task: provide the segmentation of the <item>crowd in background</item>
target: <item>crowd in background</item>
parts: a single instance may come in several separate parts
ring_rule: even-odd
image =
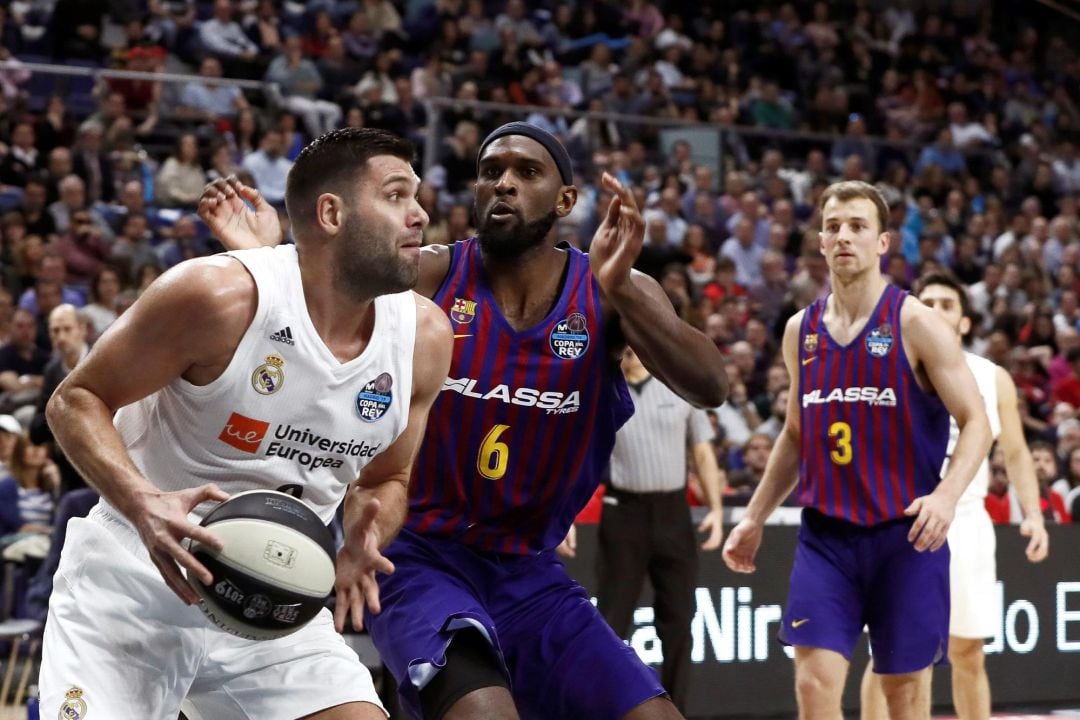
[[[731,503],[750,496],[784,421],[789,379],[776,350],[786,318],[828,291],[828,270],[818,244],[818,197],[836,179],[864,179],[880,186],[889,204],[892,245],[882,265],[892,282],[909,289],[927,271],[950,270],[967,286],[976,318],[966,346],[1009,369],[1018,386],[1025,433],[1046,462],[1037,461],[1047,517],[1060,523],[1080,514],[1080,156],[1080,70],[1074,22],[1040,6],[1027,19],[978,0],[843,3],[458,0],[214,0],[20,0],[0,5],[0,108],[0,414],[0,490],[16,498],[21,515],[1,518],[7,537],[48,532],[58,492],[82,484],[61,456],[50,460],[43,402],[99,335],[165,268],[221,249],[193,212],[205,182],[237,173],[283,211],[284,179],[304,143],[329,129],[345,125],[383,127],[438,149],[419,198],[432,219],[425,242],[450,243],[471,236],[471,194],[480,139],[505,120],[525,118],[559,135],[573,156],[579,204],[556,228],[560,239],[585,249],[611,198],[597,183],[603,170],[632,185],[648,227],[638,268],[657,277],[681,316],[707,333],[727,355],[732,390],[729,402],[712,412]],[[429,112],[423,101],[437,97],[564,110],[591,110],[699,123],[722,131],[717,158],[651,125],[460,105]],[[25,69],[35,62],[192,74],[190,82],[111,78],[90,86]],[[994,517],[1017,521],[1000,458],[992,457]],[[259,90],[220,83],[222,77],[265,81]]]

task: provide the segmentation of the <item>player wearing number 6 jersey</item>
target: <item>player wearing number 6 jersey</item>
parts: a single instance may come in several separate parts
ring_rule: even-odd
[[[742,520],[728,537],[723,556],[733,570],[752,573],[765,519],[798,483],[797,497],[805,507],[780,638],[796,648],[796,691],[801,718],[841,717],[841,693],[851,653],[864,625],[869,627],[875,671],[882,674],[891,719],[930,718],[929,668],[946,656],[949,621],[949,557],[945,539],[958,500],[990,447],[990,430],[977,387],[954,333],[938,316],[906,293],[886,283],[879,262],[889,245],[886,204],[877,189],[859,181],[832,184],[822,196],[822,249],[830,268],[832,293],[791,318],[785,330],[782,353],[793,381],[788,415],[761,482]],[[960,432],[948,471],[938,479],[949,436],[949,415],[955,417]]]
[[[409,714],[425,718],[656,720],[680,718],[656,677],[610,629],[581,588],[569,578],[554,550],[595,488],[613,447],[615,432],[633,410],[617,359],[628,341],[651,373],[698,407],[722,404],[727,390],[722,359],[713,342],[678,318],[657,282],[631,270],[643,242],[644,224],[629,190],[607,175],[603,184],[614,196],[587,254],[554,243],[554,221],[569,214],[577,200],[568,153],[553,136],[533,126],[513,122],[494,131],[480,148],[475,207],[478,236],[450,247],[428,247],[421,259],[420,292],[431,297],[449,314],[456,341],[448,381],[433,408],[410,488],[410,513],[405,527],[386,552],[396,571],[380,581],[382,609],[366,621],[382,657],[395,676]],[[229,247],[250,245],[254,233],[265,242],[277,242],[275,232],[263,233],[258,212],[245,211],[236,198],[252,193],[234,183],[221,183],[204,193],[201,214]]]

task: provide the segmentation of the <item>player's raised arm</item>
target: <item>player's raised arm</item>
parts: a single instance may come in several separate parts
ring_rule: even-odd
[[[727,399],[728,385],[722,357],[717,347],[702,333],[680,319],[675,313],[670,301],[654,279],[632,269],[642,247],[645,226],[631,191],[606,172],[602,178],[603,185],[615,193],[607,214],[593,237],[589,255],[591,268],[600,285],[606,303],[618,314],[622,333],[648,370],[688,402],[703,408],[717,407]]]
[[[800,311],[788,320],[782,343],[783,357],[791,380],[785,423],[769,456],[763,476],[748,505],[745,516],[731,532],[723,549],[723,558],[730,569],[737,572],[752,572],[756,569],[754,560],[762,539],[762,529],[766,520],[795,487],[799,477],[799,458],[801,438],[799,371],[798,360],[798,341],[804,311]]]
[[[999,443],[1002,449],[1008,478],[1015,488],[1023,511],[1024,517],[1021,527],[1021,533],[1031,538],[1026,550],[1027,558],[1033,562],[1040,562],[1046,558],[1049,550],[1049,540],[1040,506],[1038,482],[1031,453],[1024,439],[1023,429],[1019,411],[1016,387],[1005,368],[997,367],[995,373],[998,403],[998,412],[1001,424]]]
[[[82,477],[135,526],[166,583],[186,602],[196,602],[195,592],[183,581],[177,562],[209,583],[210,573],[179,544],[186,537],[219,547],[216,537],[188,521],[188,511],[207,500],[225,500],[227,495],[212,485],[175,492],[163,492],[138,471],[111,419],[116,410],[147,396],[180,377],[201,385],[215,378],[226,367],[257,306],[253,279],[238,261],[219,257],[189,261],[170,271],[153,284],[132,308],[114,323],[89,354],[58,387],[47,406],[47,419],[57,440]],[[177,319],[199,317],[197,324]]]
[[[415,296],[417,305],[417,331],[413,365],[413,390],[406,430],[383,452],[378,454],[362,470],[358,479],[345,498],[345,543],[338,556],[336,590],[335,625],[339,631],[343,631],[345,616],[351,611],[354,628],[362,628],[364,603],[374,613],[381,611],[375,572],[393,573],[393,564],[380,553],[397,533],[403,523],[407,508],[407,490],[413,464],[426,428],[428,413],[447,377],[453,350],[453,337],[449,321],[441,309],[426,299]]]
[[[982,398],[955,334],[942,319],[915,299],[909,298],[902,307],[901,320],[905,346],[910,348],[914,367],[924,371],[951,416],[955,419],[960,432],[954,451],[942,480],[931,494],[916,499],[905,513],[918,516],[908,536],[918,550],[938,550],[945,542],[948,529],[954,515],[956,504],[989,451],[992,437]]]

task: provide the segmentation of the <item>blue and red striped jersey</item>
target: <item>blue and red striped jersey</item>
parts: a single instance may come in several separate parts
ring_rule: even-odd
[[[949,434],[949,414],[939,397],[920,388],[903,347],[900,314],[907,292],[889,284],[861,333],[849,344],[843,347],[831,338],[823,320],[827,298],[816,300],[804,313],[799,336],[799,377],[801,436],[800,480],[797,491],[798,502],[832,516],[865,526],[904,516],[903,511],[915,498],[932,492],[938,483]]]
[[[556,547],[595,490],[611,455],[616,431],[633,412],[633,405],[619,367],[605,338],[599,287],[590,270],[587,254],[567,247],[568,264],[561,293],[547,317],[532,328],[516,332],[504,318],[488,287],[478,242],[473,238],[453,245],[449,274],[433,299],[449,314],[456,338],[450,374],[430,412],[425,438],[416,461],[410,489],[410,511],[405,525],[415,532],[454,538],[477,549],[522,555]]]

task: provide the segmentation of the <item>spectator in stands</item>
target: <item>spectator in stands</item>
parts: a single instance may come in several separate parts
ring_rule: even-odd
[[[11,143],[7,154],[0,162],[0,184],[4,184],[19,187],[24,187],[32,174],[39,169],[39,152],[35,145],[34,125],[29,121],[19,121],[13,126],[10,139]]]
[[[66,103],[63,96],[59,94],[49,95],[44,113],[35,122],[35,131],[37,148],[44,157],[57,147],[71,145],[75,142],[76,125],[75,121],[67,111]]]
[[[745,505],[761,481],[766,465],[775,440],[767,434],[755,431],[743,444],[741,458],[743,467],[728,472],[728,498],[729,504],[738,505]]]
[[[101,39],[104,18],[108,10],[107,0],[58,0],[53,7],[49,24],[48,37],[53,41],[53,58],[61,61],[70,58],[100,61],[104,55]]]
[[[91,279],[101,268],[103,264],[109,257],[112,245],[103,235],[100,227],[95,224],[88,210],[84,209],[72,212],[70,231],[61,235],[56,244],[55,249],[65,260],[67,281],[77,287],[86,287]]]
[[[90,284],[89,295],[89,301],[82,311],[89,324],[89,337],[91,341],[96,340],[117,318],[116,306],[118,297],[122,287],[119,273],[113,267],[105,266],[99,271]],[[56,341],[54,337],[53,342],[55,348]]]
[[[303,56],[300,37],[290,36],[285,39],[282,54],[271,61],[265,76],[266,81],[278,85],[284,106],[301,117],[309,136],[314,139],[337,127],[342,117],[341,107],[336,103],[317,98],[323,87],[323,80],[314,62]]]
[[[172,229],[172,237],[156,248],[156,253],[161,264],[165,269],[170,268],[186,260],[208,254],[206,243],[199,236],[195,215],[185,215],[179,219]]]
[[[41,174],[36,174],[28,177],[23,194],[22,202],[19,208],[25,224],[28,235],[36,235],[42,237],[48,237],[56,232],[55,222],[52,215],[48,210],[46,202],[48,193],[46,184]]]
[[[0,536],[4,536],[2,543],[6,545],[13,541],[12,534],[36,534],[47,535],[51,533],[52,515],[59,486],[59,475],[55,466],[49,458],[48,449],[44,446],[31,443],[25,434],[18,434],[12,453],[8,475],[0,479]]]
[[[60,199],[48,206],[48,210],[51,215],[56,232],[62,234],[70,231],[72,216],[79,211],[85,211],[91,220],[99,229],[103,237],[111,239],[114,234],[102,215],[95,209],[88,206],[86,195],[86,186],[82,178],[74,174],[70,174],[59,181],[59,191]]]
[[[101,202],[108,203],[114,198],[115,188],[111,162],[102,149],[103,131],[96,123],[84,122],[78,129],[76,144],[72,147],[73,171],[84,181],[86,202],[91,205]]]
[[[250,107],[239,87],[220,83],[219,80],[222,76],[221,62],[215,57],[204,57],[200,65],[199,75],[202,81],[186,83],[180,93],[178,114],[184,118],[212,123],[219,119],[232,120],[238,111]]]
[[[23,434],[23,429],[18,420],[11,415],[0,415],[0,478],[11,474],[11,462],[17,437]]]
[[[248,78],[254,78],[260,76],[259,48],[244,32],[239,23],[234,20],[234,8],[232,0],[215,0],[213,6],[213,16],[199,26],[199,38],[205,51],[219,58],[230,77],[237,76]]]
[[[58,284],[61,288],[61,298],[57,303],[65,303],[81,306],[85,302],[82,294],[75,288],[67,285],[68,271],[65,257],[53,248],[44,251],[33,270],[32,282],[44,281]],[[18,306],[36,315],[40,312],[35,288],[31,287],[24,291],[19,298]]]
[[[199,161],[198,141],[194,134],[186,133],[180,136],[176,143],[174,153],[167,158],[155,179],[155,193],[158,204],[167,207],[194,208],[207,181],[206,174]]]
[[[18,415],[18,409],[33,405],[42,386],[44,368],[49,358],[48,352],[42,349],[37,343],[37,326],[34,314],[19,307],[14,313],[10,340],[0,348],[0,407],[6,412]]]
[[[1046,523],[1068,523],[1071,519],[1063,500],[1059,494],[1049,489],[1058,477],[1057,464],[1054,451],[1052,446],[1043,442],[1034,442],[1030,447],[1040,489],[1040,504]],[[1009,487],[1010,507],[1009,522],[1014,520],[1013,506],[1018,504],[1014,499],[1015,491]]]
[[[284,138],[278,129],[270,129],[262,137],[259,149],[244,157],[242,167],[251,173],[258,189],[267,201],[281,210],[284,206],[285,184],[288,173],[293,163],[284,157]]]

